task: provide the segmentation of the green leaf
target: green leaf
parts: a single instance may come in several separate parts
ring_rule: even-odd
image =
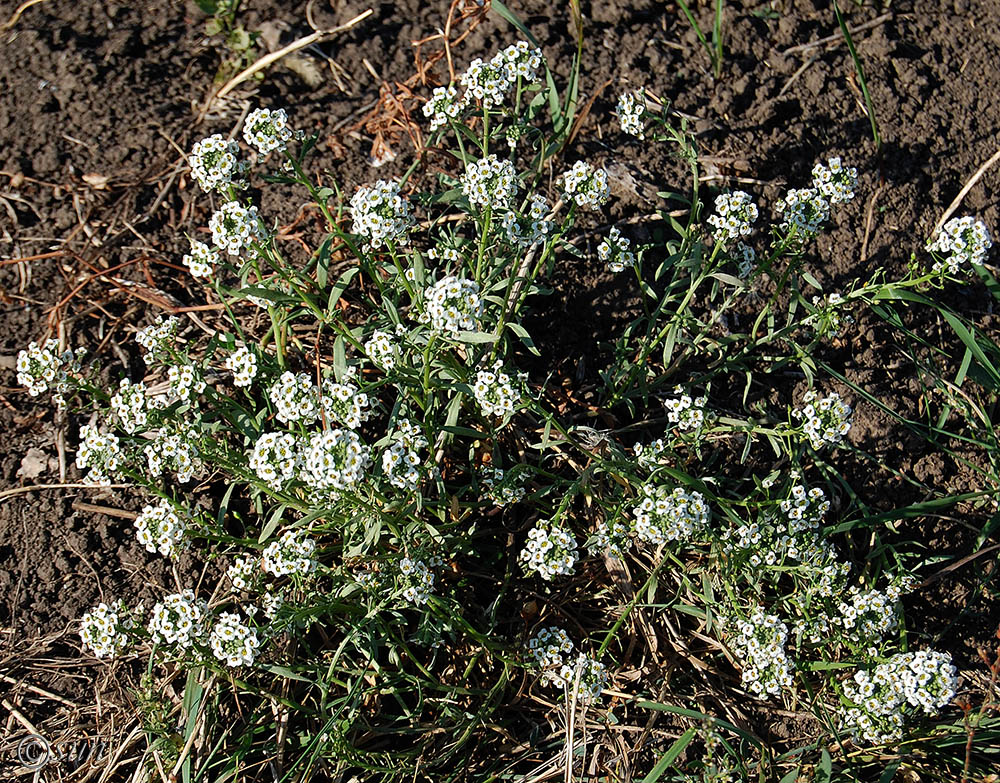
[[[651,771],[643,778],[642,783],[656,783],[660,778],[673,764],[677,758],[698,733],[696,727],[691,727],[679,737],[658,761]]]
[[[211,17],[205,21],[205,32],[209,37],[214,36],[222,32],[222,27],[221,23],[218,19]],[[210,11],[209,13],[214,13]]]
[[[497,335],[481,332],[465,331],[460,331],[452,337],[458,342],[469,344],[479,344],[496,342],[499,338]]]
[[[515,323],[508,323],[507,327],[517,335],[521,341],[530,352],[537,356],[541,355],[529,334],[525,328],[519,324]]]
[[[326,287],[328,282],[329,265],[334,235],[328,234],[322,241],[316,252],[316,277],[318,286],[322,289]]]

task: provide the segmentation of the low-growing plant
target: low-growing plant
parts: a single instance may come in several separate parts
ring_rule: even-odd
[[[223,780],[239,774],[303,781],[314,775],[492,780],[528,770],[535,757],[511,739],[526,736],[523,693],[563,715],[566,768],[579,764],[573,726],[615,725],[624,715],[673,713],[686,727],[667,747],[651,742],[647,780],[802,779],[857,779],[925,761],[903,749],[965,732],[962,715],[948,707],[960,686],[951,656],[935,650],[905,618],[901,598],[916,587],[922,562],[879,538],[885,522],[857,498],[837,464],[842,453],[865,457],[850,441],[853,395],[871,401],[817,357],[861,309],[924,303],[932,290],[983,268],[990,242],[985,226],[969,217],[950,222],[927,246],[926,262],[897,281],[879,271],[840,292],[824,292],[811,271],[814,238],[856,194],[857,171],[832,156],[770,208],[744,191],[721,192],[703,206],[696,148],[683,120],[642,88],[622,95],[617,110],[623,135],[670,146],[691,171],[689,191],[665,194],[687,217],[664,213],[656,241],[640,243],[625,224],[601,228],[594,257],[580,239],[610,198],[609,173],[594,160],[562,160],[568,105],[535,42],[522,41],[468,67],[456,84],[436,88],[424,108],[433,142],[452,156],[442,172],[374,182],[347,195],[331,176],[309,173],[315,139],[295,130],[284,109],[260,108],[246,116],[242,144],[213,135],[194,146],[190,162],[194,180],[221,202],[183,262],[225,316],[207,337],[177,317],[159,318],[135,334],[147,371],[102,389],[96,367],[50,343],[29,346],[18,359],[19,380],[35,395],[51,388],[83,418],[76,464],[91,484],[128,483],[147,499],[134,528],[150,557],[192,556],[214,567],[215,581],[167,586],[151,608],[103,603],[81,619],[81,641],[97,657],[147,656],[149,670],[182,674],[186,696],[176,743],[147,680],[143,704],[155,762],[187,780]],[[597,430],[585,410],[563,406],[526,322],[567,255],[581,255],[629,281],[642,303],[621,335],[613,335],[596,382],[597,409],[618,418],[614,430]],[[264,169],[262,182],[299,188],[323,215],[325,231],[306,262],[288,257],[267,217],[242,193],[250,176]],[[770,705],[800,720],[810,739],[795,747],[773,748],[755,731],[750,713]],[[994,503],[998,489],[993,468],[965,499]],[[644,643],[648,661],[626,678],[619,667]],[[997,725],[980,713],[975,736],[995,739]],[[192,502],[192,487],[211,498],[211,508]],[[782,381],[789,373],[805,382],[804,392]],[[673,675],[658,658],[671,649]],[[939,490],[938,509],[957,501]],[[786,395],[769,402],[764,387]]]

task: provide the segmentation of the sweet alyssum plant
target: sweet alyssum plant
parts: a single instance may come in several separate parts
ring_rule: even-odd
[[[827,529],[838,521],[833,499],[823,487],[850,430],[852,409],[818,372],[813,349],[836,333],[851,308],[982,265],[990,242],[984,226],[967,217],[950,223],[928,244],[934,266],[901,281],[861,281],[848,292],[824,294],[808,271],[810,241],[854,195],[858,174],[835,157],[815,165],[812,182],[789,190],[771,214],[746,191],[722,192],[703,210],[694,144],[666,107],[642,90],[623,94],[616,109],[623,134],[672,145],[693,174],[686,219],[662,242],[642,246],[615,225],[600,235],[592,262],[634,278],[643,311],[615,340],[612,360],[601,371],[601,406],[636,419],[618,434],[580,426],[575,411],[557,413],[543,378],[524,371],[537,349],[522,321],[564,253],[582,253],[575,229],[581,220],[595,222],[610,197],[609,175],[595,160],[558,160],[561,103],[539,50],[523,41],[470,65],[457,84],[435,89],[424,109],[434,140],[454,151],[455,167],[420,193],[409,179],[371,182],[348,195],[309,176],[313,141],[293,129],[284,109],[256,109],[245,119],[242,145],[216,134],[194,145],[191,174],[219,203],[183,263],[224,308],[226,327],[207,339],[178,318],[159,318],[136,334],[147,372],[101,390],[76,353],[59,353],[55,342],[29,346],[18,359],[19,379],[34,396],[51,388],[82,415],[76,463],[91,484],[128,483],[148,500],[135,522],[136,536],[151,557],[176,558],[181,551],[224,566],[219,585],[182,585],[149,608],[103,603],[81,618],[81,638],[89,652],[106,659],[131,651],[195,672],[235,673],[239,687],[298,710],[309,756],[354,765],[374,732],[398,732],[416,746],[413,727],[433,725],[461,740],[428,764],[443,762],[502,701],[516,669],[529,668],[546,694],[598,714],[615,707],[600,695],[614,678],[634,600],[605,625],[572,623],[573,607],[544,600],[585,568],[600,583],[607,563],[628,562],[640,595],[660,595],[659,611],[683,617],[717,645],[719,663],[740,673],[733,697],[809,704],[834,736],[864,745],[898,740],[921,714],[934,714],[955,696],[956,670],[944,652],[903,648],[900,596],[914,584],[908,572],[848,561]],[[249,177],[270,166],[266,180],[299,187],[324,215],[327,231],[306,265],[285,257],[267,217],[242,194]],[[783,410],[724,409],[715,391],[796,366],[812,387]],[[720,459],[744,460],[758,441],[771,447],[774,469],[742,480],[712,473]],[[542,615],[525,626],[509,619],[510,607],[525,593],[543,597]],[[307,718],[336,713],[338,727],[317,733]],[[190,502],[196,480],[212,494],[210,510]],[[736,311],[749,328],[719,328]],[[650,682],[629,685],[636,694],[653,693]]]

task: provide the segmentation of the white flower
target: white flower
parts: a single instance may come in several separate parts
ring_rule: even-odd
[[[729,640],[730,647],[742,665],[742,684],[758,697],[775,696],[781,693],[782,688],[789,688],[793,684],[791,663],[784,649],[788,634],[788,628],[777,616],[767,614],[761,609],[755,609],[747,620],[725,620],[723,626],[735,625],[735,631]]]
[[[232,583],[234,588],[238,590],[246,590],[250,587],[258,573],[260,566],[260,559],[256,557],[240,556],[234,562],[227,570],[227,576]]]
[[[816,163],[812,171],[814,186],[825,199],[832,205],[848,202],[854,198],[856,185],[858,180],[856,168],[843,166],[840,157],[831,157],[828,161],[828,165],[824,166],[820,161]]]
[[[398,349],[392,334],[377,329],[372,334],[368,341],[363,344],[365,352],[375,365],[385,371],[391,370],[396,366],[398,355]]]
[[[170,644],[185,649],[201,639],[205,633],[204,623],[208,610],[206,602],[196,598],[192,590],[185,590],[180,593],[167,595],[163,600],[155,605],[151,613],[148,630],[155,645]]]
[[[137,538],[149,553],[158,552],[165,557],[175,557],[184,537],[186,526],[170,502],[164,499],[156,505],[146,505],[139,514],[134,523],[137,530]]]
[[[292,433],[279,433],[269,432],[261,435],[256,442],[249,460],[249,466],[273,491],[281,491],[286,483],[294,477],[300,465],[300,456],[298,452],[298,439]]]
[[[334,496],[340,492],[351,489],[363,479],[365,469],[370,461],[367,450],[356,433],[350,430],[340,429],[332,429],[312,435],[308,446],[305,451],[302,480],[313,489],[327,492]]]
[[[227,252],[231,255],[238,255],[245,248],[249,248],[252,243],[261,241],[266,237],[267,233],[254,205],[245,206],[233,201],[225,204],[214,213],[209,222],[213,242],[216,247]]]
[[[118,439],[113,433],[101,434],[96,426],[84,425],[80,430],[81,442],[77,452],[76,465],[81,470],[90,469],[84,479],[85,483],[92,484],[109,485],[112,478],[117,477],[124,458]]]
[[[265,155],[272,151],[284,149],[294,134],[288,126],[286,113],[284,109],[276,109],[258,108],[248,114],[244,124],[243,135],[246,142],[257,150],[260,154]]]
[[[706,413],[707,397],[703,396],[695,398],[685,393],[682,387],[677,386],[674,390],[675,397],[668,398],[664,401],[668,422],[681,431],[696,431],[701,429],[705,423],[707,417]]]
[[[709,217],[707,221],[714,229],[713,235],[716,241],[725,243],[750,234],[753,229],[753,223],[758,219],[758,209],[749,193],[742,191],[735,191],[718,195],[715,201],[715,213]]]
[[[581,207],[595,209],[602,207],[608,200],[610,196],[610,191],[607,172],[601,168],[596,168],[583,161],[577,161],[570,169],[562,174],[558,180],[562,187],[565,197],[574,202]]]
[[[646,105],[645,96],[642,90],[624,93],[619,98],[616,111],[623,132],[636,137],[641,140],[645,138],[644,122],[646,111]]]
[[[462,180],[463,190],[472,205],[485,208],[489,207],[495,211],[509,209],[518,192],[520,184],[512,162],[491,154],[480,160],[468,163]]]
[[[190,481],[201,468],[202,464],[197,446],[194,441],[194,432],[187,428],[179,432],[167,434],[162,432],[150,443],[143,450],[147,460],[147,465],[150,475],[159,476],[164,472],[172,472],[176,474],[177,481],[182,484]]]
[[[934,239],[927,242],[927,250],[939,256],[934,262],[932,268],[935,273],[957,274],[965,264],[980,266],[985,263],[992,244],[988,230],[984,223],[971,217],[952,218],[946,222]]]
[[[464,331],[474,331],[479,329],[479,319],[482,314],[482,305],[479,295],[479,287],[474,281],[453,276],[446,276],[429,288],[425,296],[425,306],[432,327],[438,330],[455,334]]]
[[[239,148],[235,141],[229,141],[220,134],[215,134],[196,143],[193,148],[188,160],[192,170],[192,174],[203,190],[210,192],[214,190],[222,191],[231,185],[241,187],[245,185],[241,180],[247,168],[247,164],[238,160]]]
[[[144,360],[147,365],[169,359],[171,354],[175,349],[175,340],[181,323],[174,317],[164,319],[159,315],[153,324],[136,332],[136,341],[144,350]]]
[[[401,489],[412,490],[418,486],[422,475],[421,471],[422,461],[417,451],[427,448],[428,442],[414,422],[402,418],[397,424],[397,430],[393,435],[392,444],[382,453],[382,463],[383,471],[393,486]]]
[[[432,132],[458,117],[466,107],[465,100],[458,100],[458,93],[453,85],[439,87],[434,89],[431,98],[423,105],[423,114],[430,119],[430,131]]]
[[[319,392],[308,374],[300,373],[296,374],[286,370],[269,389],[269,397],[276,409],[276,419],[285,424],[297,422],[309,424],[319,419]]]
[[[250,386],[257,373],[258,367],[256,356],[245,346],[241,346],[226,358],[224,365],[233,375],[233,382],[236,387],[246,387]]]
[[[365,237],[365,243],[367,248],[378,248],[387,242],[406,243],[407,233],[415,221],[410,213],[409,201],[405,196],[401,196],[399,183],[379,180],[374,186],[359,188],[351,200],[350,209],[354,219],[352,232]]]
[[[62,406],[62,396],[72,389],[72,374],[79,372],[85,349],[81,348],[76,351],[58,352],[58,341],[53,339],[41,345],[35,342],[30,342],[27,348],[19,352],[16,362],[17,382],[26,387],[31,396],[37,396],[50,388],[54,390],[56,403]]]
[[[520,396],[516,390],[509,375],[503,371],[503,363],[498,359],[491,368],[478,371],[472,388],[474,396],[484,416],[500,418],[515,412]]]
[[[480,469],[481,479],[484,489],[484,495],[497,506],[507,506],[519,502],[526,494],[523,475],[521,471],[514,470],[504,471],[499,468],[487,465]]]
[[[195,240],[191,240],[191,252],[183,257],[183,262],[193,277],[209,277],[213,274],[215,266],[220,263],[218,251],[206,244]]]
[[[642,486],[642,500],[632,511],[634,518],[634,530],[639,539],[654,545],[658,545],[673,541],[689,539],[707,529],[710,517],[710,510],[702,494],[696,491],[678,487],[671,490],[665,486]]]
[[[827,445],[838,445],[851,428],[851,408],[843,402],[838,394],[832,393],[821,400],[815,391],[809,391],[803,396],[803,407],[792,412],[796,419],[804,420],[803,431],[813,448],[817,450]]]
[[[405,556],[398,563],[397,584],[404,599],[411,603],[419,605],[426,604],[432,594],[435,577],[425,562],[421,560],[415,560]]]
[[[83,643],[99,658],[113,658],[124,650],[128,642],[126,632],[131,626],[126,617],[127,610],[123,602],[119,601],[111,605],[101,603],[85,614],[80,621],[80,636]]]
[[[609,271],[616,273],[635,266],[635,254],[629,250],[631,241],[623,236],[617,227],[612,227],[607,237],[597,247],[599,261],[605,262]]]
[[[545,218],[549,213],[550,209],[547,199],[539,194],[532,194],[528,215],[521,215],[513,210],[502,213],[501,224],[510,242],[520,247],[528,247],[543,240],[552,232],[554,224]],[[456,252],[453,260],[458,260]]]
[[[552,686],[564,689],[569,700],[584,705],[596,702],[607,683],[608,677],[606,667],[595,659],[581,652],[574,655],[574,645],[565,631],[555,626],[541,629],[528,643],[526,653],[530,663],[541,670],[540,682],[544,686]]]
[[[223,612],[214,626],[209,637],[210,646],[215,657],[231,667],[252,665],[261,644],[260,640],[256,632],[243,622],[239,614]]]
[[[317,566],[314,557],[316,546],[315,540],[309,539],[303,531],[287,530],[278,540],[274,541],[265,548],[262,554],[261,563],[263,570],[275,576],[280,576],[290,574],[296,574],[304,576],[313,572]]]
[[[128,434],[133,434],[138,430],[146,425],[150,406],[147,398],[145,385],[141,382],[133,384],[128,378],[122,378],[119,385],[119,391],[110,399],[110,409],[117,419],[122,430]]]
[[[797,240],[802,243],[815,236],[823,225],[829,218],[829,203],[816,188],[806,188],[804,189],[791,189],[777,207],[783,219],[779,226],[780,230],[788,234],[794,232]]]
[[[578,557],[577,542],[569,530],[556,521],[541,520],[529,531],[527,544],[518,557],[526,571],[536,571],[545,581],[551,581],[556,575],[572,575]]]
[[[196,395],[201,394],[207,385],[194,365],[186,365],[175,365],[168,368],[169,395],[173,398],[188,402],[191,398],[192,393]]]

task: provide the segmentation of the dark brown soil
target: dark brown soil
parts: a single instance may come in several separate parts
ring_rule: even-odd
[[[58,436],[67,440],[66,481],[77,479],[72,454],[79,422],[67,423],[18,388],[10,366],[21,346],[46,336],[47,314],[89,274],[128,263],[119,274],[184,300],[175,272],[188,233],[204,225],[209,207],[183,171],[182,154],[198,138],[235,127],[246,102],[289,106],[296,127],[320,133],[319,164],[347,188],[406,169],[412,152],[405,138],[392,143],[399,157],[378,170],[370,165],[371,138],[355,127],[380,89],[364,60],[387,82],[405,81],[414,71],[413,42],[442,28],[448,2],[323,0],[315,4],[316,24],[330,27],[372,6],[374,17],[318,48],[343,71],[341,92],[326,61],[310,50],[304,55],[322,76],[315,87],[283,64],[197,122],[221,54],[203,32],[203,16],[192,2],[111,4],[89,0],[47,0],[27,9],[11,28],[0,31],[0,310],[0,425],[5,447],[0,455],[0,489],[59,481]],[[882,20],[878,8],[850,6],[849,24],[879,23],[855,35],[884,145],[877,155],[852,62],[841,38],[795,51],[839,32],[828,3],[726,3],[726,56],[721,78],[715,81],[692,29],[671,2],[636,0],[630,3],[583,3],[586,29],[582,100],[594,102],[567,157],[621,165],[609,221],[654,214],[657,190],[687,188],[686,169],[664,151],[623,138],[610,111],[624,88],[646,87],[692,118],[706,179],[703,196],[736,180],[771,204],[783,188],[806,184],[813,162],[836,153],[860,168],[859,195],[818,241],[809,269],[831,291],[882,268],[899,275],[963,183],[995,152],[1000,116],[1000,37],[998,0],[896,2]],[[120,509],[136,508],[136,497],[46,488],[0,500],[0,622],[7,647],[63,631],[103,596],[133,598],[169,576],[136,545],[128,519],[73,509],[78,501]],[[629,284],[565,258],[551,281],[555,288],[532,329],[552,363],[584,387],[595,377],[602,354],[594,346],[626,323],[635,304]],[[880,470],[863,460],[842,467],[862,500],[878,510],[924,499],[924,494],[892,477],[892,470],[931,487],[968,491],[983,486],[977,474],[910,435],[887,415],[860,401],[850,440],[891,470]],[[1000,620],[1000,607],[976,581],[992,564],[989,556],[968,569],[945,575],[916,597],[912,623],[970,666]],[[823,358],[899,413],[919,419],[913,367],[876,319],[859,313],[856,325]],[[129,357],[114,346],[156,310],[96,279],[61,310],[68,344],[102,345],[102,360],[109,366]],[[959,508],[950,520],[907,520],[900,537],[916,537],[945,562],[970,554],[990,509]],[[574,46],[571,19],[558,2],[509,2],[533,30],[557,72],[568,72]],[[306,34],[305,4],[249,0],[246,28],[267,30],[273,48]],[[1000,168],[995,168],[966,196],[960,214],[976,214],[992,227],[1000,226]],[[493,15],[455,52],[458,66],[518,36]],[[997,336],[991,297],[981,286],[943,292],[947,301]],[[912,327],[954,348],[956,340],[928,313],[914,313]],[[40,449],[44,470],[31,480],[18,474],[28,449]],[[264,211],[292,221],[303,198],[284,203],[264,203]],[[9,18],[18,2],[0,2],[0,23]],[[9,263],[55,251],[64,255]],[[709,10],[695,10],[707,30]]]

